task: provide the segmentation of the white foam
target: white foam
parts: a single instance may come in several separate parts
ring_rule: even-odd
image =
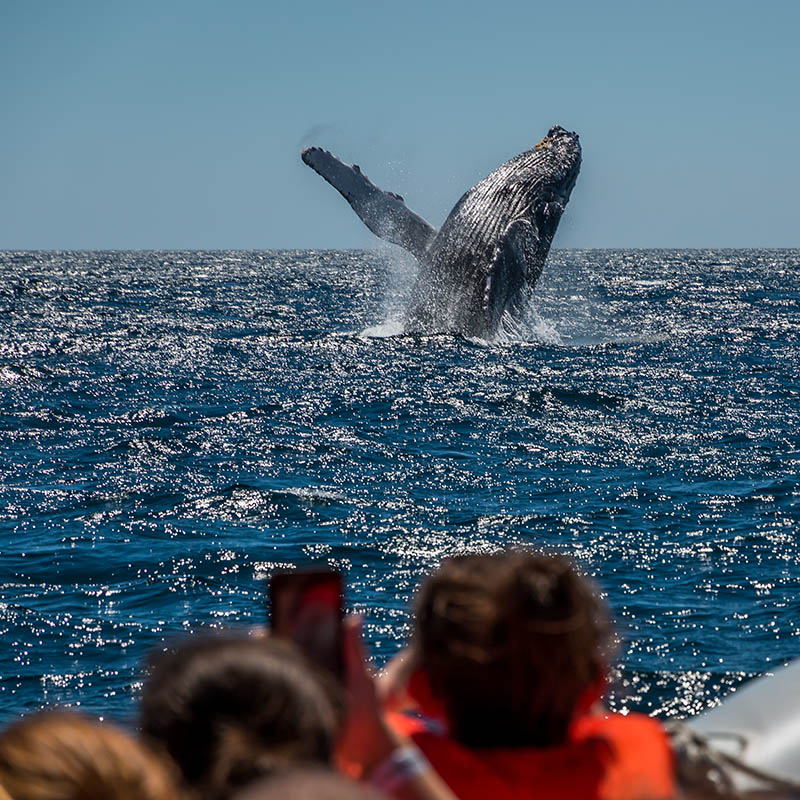
[[[385,338],[404,335],[404,326],[402,321],[390,319],[376,325],[365,328],[359,335],[360,338]]]
[[[526,311],[521,319],[515,319],[506,311],[502,317],[498,330],[491,339],[491,344],[502,345],[508,345],[518,343],[530,343],[534,342],[553,345],[561,345],[563,341],[561,335],[552,321],[541,316],[532,305]]]

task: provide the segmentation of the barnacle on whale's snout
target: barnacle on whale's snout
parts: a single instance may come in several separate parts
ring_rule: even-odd
[[[546,149],[550,147],[552,141],[551,137],[547,136],[540,141],[536,146],[535,144],[534,150]]]

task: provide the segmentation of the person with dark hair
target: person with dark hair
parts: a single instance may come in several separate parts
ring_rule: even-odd
[[[51,710],[41,712],[13,723],[0,734],[0,796],[17,800],[178,800],[181,796],[171,765],[148,750],[117,727],[91,719],[69,710]]]
[[[221,800],[254,780],[287,768],[308,765],[329,766],[341,718],[334,691],[311,669],[299,653],[287,642],[232,633],[194,638],[152,660],[141,700],[141,730],[146,739],[160,746],[177,764],[187,787],[204,800]]]
[[[412,643],[403,667],[390,670],[390,694],[398,695],[398,680],[405,684],[405,693],[426,721],[395,714],[393,721],[414,741],[458,798],[524,799],[575,798],[606,800],[661,800],[674,796],[674,768],[667,736],[658,722],[638,714],[610,714],[598,707],[612,650],[613,633],[607,610],[595,589],[566,558],[517,550],[490,555],[461,556],[447,560],[438,571],[424,581],[417,596]]]

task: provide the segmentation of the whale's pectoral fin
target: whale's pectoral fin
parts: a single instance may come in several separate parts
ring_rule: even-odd
[[[520,306],[528,295],[542,271],[539,242],[539,238],[535,228],[528,219],[518,219],[510,223],[499,241],[487,275],[484,299],[484,312],[490,329],[497,327],[503,314],[507,310],[517,315],[521,310]]]
[[[302,160],[339,191],[370,230],[379,237],[403,247],[420,260],[437,232],[432,226],[406,206],[401,196],[382,190],[376,186],[363,174],[358,166],[345,164],[330,153],[313,146],[302,153]]]

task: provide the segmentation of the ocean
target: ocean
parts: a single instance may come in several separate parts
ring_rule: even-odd
[[[345,570],[348,608],[366,614],[369,645],[380,664],[400,647],[408,633],[408,605],[420,578],[449,554],[524,545],[567,553],[607,594],[620,635],[609,705],[666,716],[688,716],[716,703],[741,682],[800,655],[800,250],[554,250],[524,324],[490,342],[444,335],[400,336],[412,269],[395,251],[4,252],[0,262],[0,721],[47,705],[70,704],[97,715],[132,720],[146,654],[186,631],[265,622],[264,579],[273,569],[322,562]]]

